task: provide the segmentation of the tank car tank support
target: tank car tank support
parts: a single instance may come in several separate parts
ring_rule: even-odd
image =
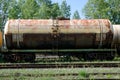
[[[110,51],[106,51],[108,52],[90,52],[86,53],[84,59],[89,61],[98,60],[102,60],[100,61],[105,60],[113,60],[115,56],[115,53]]]

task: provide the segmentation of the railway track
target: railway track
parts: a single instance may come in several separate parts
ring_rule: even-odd
[[[97,67],[109,67],[107,68],[114,67],[120,67],[120,62],[119,61],[115,62],[114,61],[112,62],[64,62],[50,63],[1,63],[0,65],[0,69],[13,69],[18,68],[16,69],[21,68],[83,68],[92,67],[90,68],[94,67],[92,68]]]

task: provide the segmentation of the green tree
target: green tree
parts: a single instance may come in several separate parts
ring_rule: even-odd
[[[56,18],[57,17],[60,15],[60,9],[58,3],[52,3],[51,0],[38,0],[38,2],[40,6],[40,9],[39,7],[37,14],[36,12],[36,17],[42,19]]]
[[[105,18],[110,19],[112,23],[117,23],[115,24],[120,23],[120,18],[119,20],[120,16],[120,12],[119,14],[120,10],[120,7],[119,9],[120,5],[118,4],[120,4],[120,0],[88,0],[88,1],[84,8],[83,7],[83,12],[85,15],[85,17],[90,19],[91,18]]]
[[[3,26],[5,23],[5,22],[7,19],[9,8],[11,7],[10,4],[12,0],[0,0],[0,30],[2,26],[3,28]]]
[[[116,24],[120,24],[120,0],[107,0],[108,5],[109,7],[108,14],[109,18],[112,22],[112,23]]]
[[[80,16],[78,11],[76,10],[73,15],[73,19],[80,19]]]
[[[54,17],[54,19],[60,16],[61,13],[60,8],[58,4],[59,3],[54,3],[53,2],[52,7],[51,14],[53,19]]]
[[[83,10],[83,11],[85,14],[86,18],[106,18],[107,13],[109,9],[108,10],[108,5],[105,0],[89,0],[85,6]]]
[[[18,19],[19,17],[20,12],[21,14],[21,10],[18,4],[20,4],[15,0],[11,0],[13,1],[9,4],[11,5],[9,9],[8,10],[8,16],[11,20],[11,18],[14,19]]]
[[[10,8],[10,2],[13,0],[0,0],[0,10],[3,14],[7,14],[8,12],[9,6]]]
[[[70,18],[71,12],[70,14],[71,8],[70,10],[70,5],[67,5],[67,4],[66,0],[63,0],[62,4],[61,5],[61,17]]]
[[[51,0],[38,0],[39,6],[39,8],[35,15],[36,15],[36,18],[43,19],[48,19],[49,18],[51,14],[51,9],[50,11],[51,7],[51,3],[52,5]]]
[[[22,14],[22,18],[29,19],[27,18],[32,19],[36,16],[35,15],[36,11],[37,13],[38,6],[37,2],[34,0],[26,0],[24,4],[22,5],[21,9],[22,13],[20,14]]]
[[[39,8],[37,12],[35,14],[36,18],[43,19],[48,19],[51,13],[50,8],[51,10],[51,2],[52,4],[51,0],[37,0],[38,4],[39,4]]]

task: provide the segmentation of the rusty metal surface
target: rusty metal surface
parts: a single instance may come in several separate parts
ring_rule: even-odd
[[[48,20],[25,20],[22,19],[18,20],[10,20],[6,23],[5,30],[6,43],[8,48],[28,48],[26,49],[35,48],[43,49],[54,48],[64,49],[71,48],[95,48],[108,46],[112,41],[112,39],[111,24],[109,20],[105,19],[101,19],[85,20]]]
[[[113,25],[113,44],[115,44],[119,45],[120,43],[120,25]]]
[[[59,21],[53,20],[10,20],[8,21],[8,25],[5,27],[8,27],[6,31],[6,35],[8,33],[19,33],[17,32],[22,33],[45,33],[43,34],[47,33],[51,33],[53,27],[57,26],[55,25],[59,26],[61,33],[99,33],[101,32],[100,29],[101,27],[105,27],[104,28],[102,32],[102,33],[105,33],[109,31],[110,25],[109,20],[103,19],[94,19],[92,20],[57,20]]]

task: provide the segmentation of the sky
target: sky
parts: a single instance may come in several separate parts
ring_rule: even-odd
[[[66,0],[68,5],[72,6],[71,7],[71,19],[72,17],[74,12],[77,10],[79,11],[80,16],[82,19],[85,18],[83,13],[82,12],[83,7],[84,7],[88,0]],[[57,3],[61,4],[63,0],[51,0],[54,2],[59,2]]]

